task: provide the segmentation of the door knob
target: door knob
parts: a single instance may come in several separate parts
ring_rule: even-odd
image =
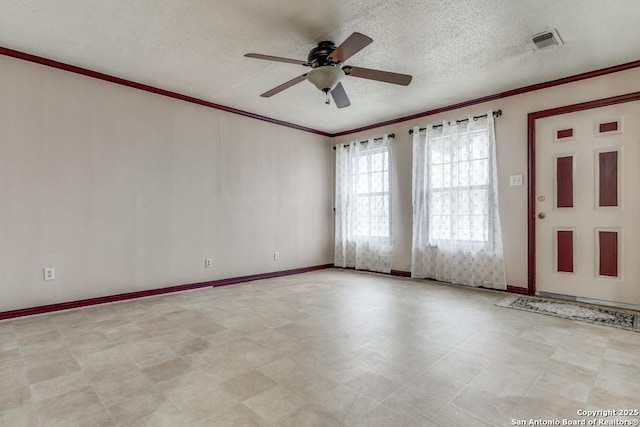
[[[546,214],[542,212],[538,214],[538,218],[540,219],[544,219],[546,216]]]

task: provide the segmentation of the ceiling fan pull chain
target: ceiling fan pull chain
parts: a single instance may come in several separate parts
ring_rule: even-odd
[[[330,105],[330,102],[329,91],[325,91],[326,99],[325,103],[326,105]]]

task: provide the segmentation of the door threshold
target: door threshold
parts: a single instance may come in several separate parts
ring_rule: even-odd
[[[570,301],[587,303],[618,308],[631,310],[640,311],[640,305],[629,304],[625,303],[610,301],[589,298],[546,292],[535,292],[536,296],[548,297],[553,298],[566,300]]]

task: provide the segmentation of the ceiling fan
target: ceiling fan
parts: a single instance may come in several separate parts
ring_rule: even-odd
[[[413,78],[409,75],[346,65],[342,66],[345,61],[373,42],[372,38],[354,31],[340,46],[336,46],[332,41],[323,41],[310,51],[306,61],[252,53],[247,53],[246,57],[301,65],[311,67],[311,71],[286,82],[260,95],[264,97],[270,97],[305,80],[309,81],[326,94],[326,104],[329,104],[329,94],[330,92],[337,107],[342,108],[348,107],[351,103],[340,81],[344,75],[407,86]]]

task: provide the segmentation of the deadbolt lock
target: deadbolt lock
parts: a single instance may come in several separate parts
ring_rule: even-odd
[[[538,214],[538,218],[540,219],[544,219],[546,216],[546,214],[542,212]]]

